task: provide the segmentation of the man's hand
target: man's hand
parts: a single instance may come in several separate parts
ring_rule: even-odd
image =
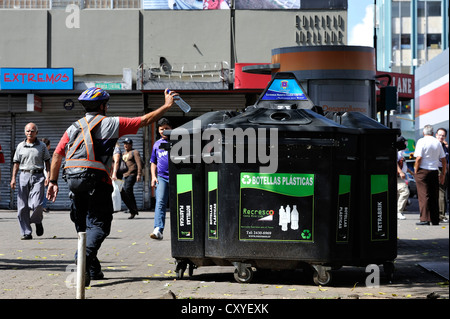
[[[47,193],[46,195],[47,199],[53,202],[55,202],[57,195],[59,191],[58,185],[51,183],[50,183],[48,187]]]

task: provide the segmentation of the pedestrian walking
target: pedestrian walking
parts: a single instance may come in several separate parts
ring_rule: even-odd
[[[36,236],[42,236],[44,232],[43,223],[43,201],[45,194],[45,188],[48,184],[49,179],[44,177],[44,169],[48,172],[50,168],[50,155],[46,145],[37,138],[38,132],[37,124],[29,123],[25,127],[25,133],[26,139],[18,144],[13,159],[13,170],[10,185],[13,190],[18,186],[17,195],[17,207],[18,213],[17,215],[20,227],[21,239],[26,240],[32,239],[32,231],[31,224],[34,223],[36,227]],[[16,174],[20,171],[19,181],[17,186],[16,179]]]
[[[444,222],[448,222],[448,217],[445,216],[445,214],[448,209],[448,192],[447,187],[448,189],[449,161],[449,151],[448,144],[446,140],[447,134],[447,130],[444,128],[438,128],[436,132],[436,137],[441,144],[443,148],[446,158],[445,160],[446,164],[446,169],[444,177],[444,183],[439,185],[439,209],[440,221]],[[443,167],[441,162],[439,162],[439,170],[440,174],[443,174],[442,167]]]
[[[53,154],[50,173],[50,182],[47,194],[48,199],[54,201],[59,193],[58,177],[63,158],[65,157],[63,176],[67,182],[70,190],[71,205],[70,218],[75,224],[77,232],[86,232],[86,283],[87,287],[92,279],[100,279],[104,277],[97,255],[101,245],[110,232],[114,212],[112,198],[113,185],[110,176],[113,153],[117,140],[123,135],[136,134],[141,127],[147,126],[156,121],[173,106],[174,95],[179,95],[173,91],[169,93],[167,88],[164,93],[165,103],[161,107],[140,117],[106,117],[110,95],[105,91],[96,87],[85,90],[78,98],[86,112],[85,116],[72,124],[64,133]]]
[[[403,155],[403,151],[406,147],[407,141],[402,135],[397,140],[397,201],[397,219],[403,220],[407,218],[402,214],[406,207],[410,193],[410,191],[407,182],[407,178],[406,174],[408,171],[412,173],[408,168]]]
[[[172,126],[167,118],[161,118],[156,125],[161,138],[154,143],[150,160],[151,164],[151,187],[156,188],[155,199],[155,208],[154,229],[150,236],[152,239],[162,239],[165,225],[166,211],[169,195],[169,155],[167,149],[161,148],[161,144],[167,143],[168,136],[164,135],[164,130],[170,130]]]
[[[130,217],[127,219],[133,219],[138,213],[137,205],[134,193],[134,187],[135,183],[141,181],[142,171],[142,161],[138,150],[133,149],[133,141],[129,138],[125,138],[124,142],[124,153],[122,153],[122,160],[127,164],[128,169],[123,175],[123,179],[124,183],[123,188],[121,194],[126,193],[122,197],[125,203],[128,208],[128,213],[130,213]]]
[[[446,171],[445,155],[441,144],[433,135],[433,127],[430,125],[426,125],[423,129],[423,137],[417,141],[414,155],[416,158],[414,167],[415,171],[415,177],[417,188],[420,212],[420,221],[417,225],[439,225],[439,183],[443,184]],[[439,176],[439,162],[443,164],[442,174]]]

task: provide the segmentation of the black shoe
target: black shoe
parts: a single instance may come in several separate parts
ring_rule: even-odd
[[[38,236],[42,236],[44,232],[44,229],[42,223],[38,224],[36,224],[36,235]]]
[[[32,239],[32,235],[30,234],[26,234],[28,235],[23,235],[21,238],[21,240],[31,240]]]
[[[136,215],[140,215],[139,214],[138,212],[134,213],[130,212],[130,217],[127,218],[129,219],[133,219]]]
[[[99,280],[104,279],[104,273],[101,271],[93,275],[90,275],[90,279],[93,280]]]
[[[426,221],[423,221],[416,223],[416,225],[430,225],[430,222]]]

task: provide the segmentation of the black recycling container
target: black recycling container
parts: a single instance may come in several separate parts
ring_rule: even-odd
[[[393,269],[393,262],[397,255],[397,163],[397,151],[395,145],[396,139],[402,133],[397,129],[391,129],[374,120],[369,118],[358,112],[349,112],[343,114],[340,119],[340,123],[346,127],[357,129],[359,133],[358,152],[360,158],[359,179],[360,196],[358,196],[358,212],[356,222],[356,226],[358,240],[356,248],[355,261],[363,265],[372,264],[384,264],[387,275],[391,277]]]
[[[183,277],[185,269],[189,266],[189,273],[192,274],[193,269],[198,266],[204,266],[213,264],[204,256],[205,230],[205,208],[204,201],[205,191],[204,166],[198,148],[202,148],[201,132],[212,123],[221,122],[232,115],[227,110],[207,113],[173,130],[164,131],[169,138],[169,148],[170,154],[169,169],[170,201],[171,245],[172,256],[177,261],[176,273],[179,278]]]

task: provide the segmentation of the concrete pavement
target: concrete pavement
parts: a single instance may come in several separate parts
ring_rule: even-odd
[[[166,229],[163,241],[150,239],[149,235],[153,227],[153,212],[142,212],[132,220],[127,219],[128,215],[120,212],[115,214],[110,236],[105,240],[99,254],[105,276],[102,280],[91,281],[91,286],[86,289],[86,299],[160,299],[170,291],[179,299],[189,298],[200,299],[317,299],[325,298],[356,299],[424,299],[428,296],[449,299],[448,280],[449,230],[448,222],[437,226],[415,226],[418,219],[417,199],[413,199],[405,215],[407,219],[398,221],[398,257],[395,263],[394,283],[389,284],[381,269],[380,286],[375,288],[366,287],[365,282],[368,275],[363,267],[345,267],[332,272],[333,279],[329,286],[314,286],[302,271],[281,271],[265,273],[262,277],[256,273],[253,282],[246,284],[237,283],[233,277],[234,267],[201,267],[195,270],[193,278],[186,274],[182,280],[176,280],[174,260],[171,256],[170,239],[170,228]],[[33,240],[21,240],[15,211],[0,210],[0,299],[76,299],[74,254],[77,247],[77,234],[67,211],[52,211],[44,216],[44,235],[38,238],[33,231]],[[446,279],[432,270],[438,271],[447,270]],[[168,212],[166,224],[170,225]]]

